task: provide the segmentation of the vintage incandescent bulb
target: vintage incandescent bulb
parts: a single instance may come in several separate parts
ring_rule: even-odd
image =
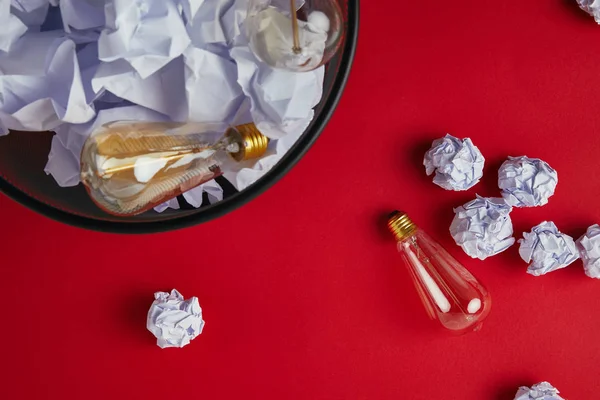
[[[253,123],[229,128],[224,134],[222,125],[207,124],[147,123],[122,121],[104,125],[90,136],[83,147],[81,158],[81,179],[93,201],[103,210],[116,216],[133,216],[144,212],[222,174],[238,162],[261,157],[267,149],[268,139],[260,133]]]
[[[396,211],[389,216],[388,227],[397,240],[397,247],[407,267],[419,295],[430,317],[439,321],[443,327],[458,333],[462,333],[479,329],[483,321],[489,313],[491,305],[491,298],[487,290],[478,280],[441,246],[415,225],[405,213]]]
[[[345,33],[344,23],[341,9],[337,0],[250,0],[247,19],[245,23],[251,49],[257,57],[272,67],[298,72],[304,72],[313,70],[326,63],[333,57],[341,45]]]

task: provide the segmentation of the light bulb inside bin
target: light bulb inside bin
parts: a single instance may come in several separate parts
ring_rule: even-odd
[[[335,54],[339,48],[344,36],[344,27],[341,8],[336,0],[251,0],[249,3],[248,16],[246,20],[246,28],[250,43],[250,47],[256,56],[265,63],[275,68],[298,72],[305,72],[313,70],[328,62]]]
[[[81,158],[81,179],[94,203],[109,214],[126,217],[137,215],[153,208],[236,167],[237,162],[261,158],[267,149],[268,138],[261,134],[253,123],[228,128],[223,134],[221,124],[143,122],[127,121],[117,121],[102,126],[88,138],[83,148]]]

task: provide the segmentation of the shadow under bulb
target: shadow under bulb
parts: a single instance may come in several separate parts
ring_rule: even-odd
[[[149,210],[234,168],[236,163],[261,157],[266,151],[269,140],[252,123],[229,128],[223,133],[223,125],[188,123],[184,124],[170,123],[147,123],[122,121],[104,125],[90,136],[83,147],[81,158],[81,178],[92,200],[107,213],[118,216],[133,216]]]
[[[438,320],[444,328],[457,333],[463,333],[478,330],[489,313],[491,306],[491,298],[487,290],[478,280],[441,246],[415,225],[405,213],[395,211],[389,216],[388,227],[397,240],[397,246],[420,297],[430,318]]]
[[[251,0],[249,4],[248,15],[245,23],[250,47],[256,57],[272,67],[297,72],[305,72],[313,70],[328,62],[335,54],[339,48],[344,38],[344,23],[341,9],[337,0]]]

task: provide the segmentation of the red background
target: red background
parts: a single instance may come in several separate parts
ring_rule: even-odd
[[[352,76],[335,116],[315,146],[285,178],[254,202],[216,221],[181,231],[161,235],[129,237],[89,232],[52,222],[0,196],[2,247],[0,291],[3,301],[1,398],[9,399],[99,399],[120,398],[207,399],[404,399],[511,400],[518,387],[549,379],[570,400],[598,398],[600,283],[585,276],[579,261],[566,269],[538,278],[527,275],[515,247],[485,262],[469,259],[452,241],[448,232],[453,208],[479,195],[496,196],[496,168],[509,154],[544,158],[560,173],[559,189],[546,207],[513,211],[516,236],[545,219],[554,220],[561,230],[578,238],[590,224],[600,222],[598,168],[600,113],[600,28],[570,0],[428,1],[363,0],[360,43]],[[448,336],[428,320],[384,225],[384,215],[395,207],[407,210],[421,227],[437,238],[487,286],[495,303],[482,331],[459,337]],[[487,158],[483,182],[468,192],[447,192],[432,184],[419,163],[431,140],[447,132],[472,139]],[[197,295],[205,312],[206,331],[186,349],[160,350],[145,326],[145,315],[156,291],[175,287],[187,296]]]

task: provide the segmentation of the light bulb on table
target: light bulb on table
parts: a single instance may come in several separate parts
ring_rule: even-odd
[[[463,333],[480,329],[483,321],[489,313],[491,305],[491,298],[486,288],[466,269],[440,245],[415,225],[405,213],[396,211],[389,216],[388,227],[397,240],[397,247],[400,252],[419,295],[430,318],[438,320],[441,325],[447,329],[457,333]]]
[[[298,72],[304,72],[313,70],[328,62],[335,54],[341,45],[344,35],[344,23],[341,9],[337,0],[250,0],[247,19],[245,23],[250,46],[255,55],[261,60],[272,67]]]
[[[242,161],[261,157],[267,149],[268,138],[261,134],[253,123],[228,128],[223,135],[221,126],[206,124],[148,123],[121,121],[104,125],[90,136],[83,147],[81,158],[81,179],[93,201],[106,212],[118,216],[132,216],[142,213],[224,173]]]

